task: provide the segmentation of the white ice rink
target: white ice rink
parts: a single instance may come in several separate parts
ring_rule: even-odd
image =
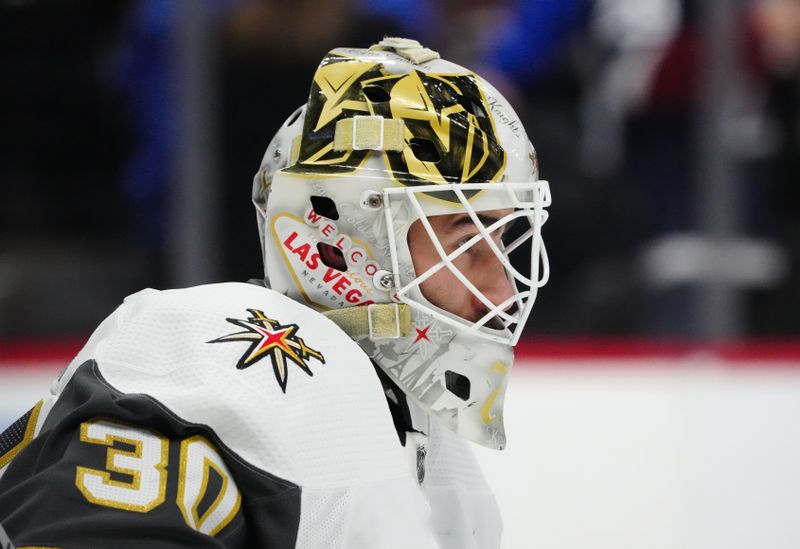
[[[510,447],[502,453],[478,449],[487,476],[495,488],[505,521],[504,549],[800,549],[800,362],[723,361],[711,355],[696,355],[681,359],[608,359],[539,360],[517,363],[505,405]],[[0,429],[29,408],[47,388],[62,364],[52,364],[22,369],[0,366]]]

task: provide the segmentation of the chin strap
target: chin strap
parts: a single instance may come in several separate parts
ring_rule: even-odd
[[[362,339],[367,336],[371,339],[380,338],[398,338],[410,336],[412,331],[411,310],[410,305],[391,303],[389,304],[373,304],[365,306],[352,307],[328,311],[323,314],[335,323],[354,340]]]

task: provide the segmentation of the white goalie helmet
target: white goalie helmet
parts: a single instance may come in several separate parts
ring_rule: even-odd
[[[513,347],[518,341],[539,289],[547,281],[549,269],[541,232],[550,202],[548,182],[539,180],[535,152],[519,119],[504,97],[481,77],[408,39],[388,38],[368,49],[336,48],[324,58],[314,76],[308,102],[292,114],[269,144],[253,187],[268,286],[325,314],[345,330],[412,401],[456,433],[483,446],[502,449],[506,442],[502,411],[507,380],[513,361]],[[476,265],[464,273],[463,262],[479,248],[482,274],[490,273],[508,291],[499,299],[484,282],[475,282]],[[444,242],[436,219],[458,220],[458,243]],[[408,240],[411,231],[435,258],[422,263]]]

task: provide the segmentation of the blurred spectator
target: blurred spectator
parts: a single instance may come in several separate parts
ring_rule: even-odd
[[[83,334],[113,307],[123,294],[140,285],[143,266],[135,264],[136,252],[127,246],[131,232],[126,222],[126,207],[118,184],[131,142],[131,128],[124,97],[112,75],[118,32],[133,2],[125,0],[88,1],[33,0],[24,2],[0,2],[0,69],[4,78],[0,93],[0,183],[0,336]]]
[[[622,215],[638,238],[637,247],[643,247],[644,272],[628,271],[633,288],[639,287],[634,325],[642,332],[663,336],[695,337],[709,329],[698,308],[709,283],[729,289],[731,300],[738,301],[737,296],[773,286],[783,275],[782,253],[771,239],[775,236],[770,220],[772,187],[765,176],[772,141],[764,121],[763,84],[759,77],[747,2],[727,5],[734,26],[733,41],[725,45],[732,60],[725,88],[711,99],[708,86],[721,61],[710,56],[707,7],[695,1],[663,2],[660,28],[620,36],[619,46],[601,73],[601,85],[588,95],[583,153],[586,166],[600,176],[618,178],[613,187],[635,197],[639,208],[629,208]],[[713,205],[705,202],[709,162],[710,150],[715,150],[725,172],[724,183],[729,201]],[[725,235],[712,233],[707,222],[712,207],[723,208]],[[751,313],[745,307],[732,323],[730,335],[748,332]],[[718,124],[712,137],[719,142],[713,149],[706,147],[710,134],[702,129],[710,123]],[[634,251],[628,251],[627,265],[633,265]]]
[[[529,1],[515,0],[506,7],[513,16],[507,16],[503,24],[492,29],[493,39],[488,45],[486,63],[519,82],[524,84],[534,80],[541,81],[550,77],[569,49],[575,31],[583,27],[586,23],[592,2],[588,0],[539,0]],[[480,5],[484,2],[473,2]]]
[[[170,286],[163,262],[171,223],[169,205],[181,128],[176,32],[185,31],[177,7],[199,6],[211,19],[209,68],[215,88],[209,91],[218,154],[221,278],[239,281],[262,274],[250,194],[251,177],[273,132],[307,96],[308,76],[331,45],[365,46],[387,35],[407,35],[488,76],[514,104],[539,152],[542,177],[551,181],[555,199],[545,231],[553,273],[551,282],[541,295],[530,328],[536,334],[583,335],[647,334],[691,337],[699,332],[693,312],[697,295],[695,282],[654,285],[652,272],[644,278],[636,259],[651,252],[657,239],[696,232],[701,225],[698,172],[704,160],[698,140],[703,82],[709,72],[700,0],[395,0],[198,0],[187,5],[165,0],[55,1],[0,2],[0,60],[6,84],[0,91],[4,129],[0,136],[0,334],[24,334],[38,328],[38,313],[48,314],[50,333],[80,333],[94,325],[127,293],[144,285]],[[800,286],[800,0],[736,0],[735,76],[724,98],[725,151],[734,173],[727,184],[737,209],[735,236],[776,243],[789,254],[790,272],[776,286],[737,286],[737,296],[748,296],[744,333],[755,335],[798,335],[800,323],[790,305]],[[774,284],[780,277],[761,274],[762,283]],[[672,266],[693,265],[683,255]]]
[[[118,212],[122,204],[116,184],[130,143],[129,124],[122,95],[111,79],[110,53],[117,33],[131,1],[109,0],[99,4],[86,0],[65,3],[52,1],[0,2],[0,62],[4,84],[0,89],[2,129],[0,133],[0,178],[3,182],[0,204],[0,233],[22,237],[83,236],[104,233],[119,234],[124,228],[118,222]]]
[[[221,208],[224,249],[224,279],[239,280],[262,276],[263,268],[253,207],[249,199],[253,175],[273,134],[293,111],[307,100],[309,89],[308,76],[314,72],[320,59],[333,47],[349,45],[361,47],[377,42],[385,35],[396,35],[399,29],[390,21],[355,9],[350,0],[248,0],[236,5],[222,21],[219,85],[220,109],[218,116],[220,127],[222,190]]]
[[[759,335],[800,335],[800,324],[793,304],[800,293],[800,82],[800,0],[755,0],[753,4],[751,14],[765,90],[765,115],[775,143],[774,151],[758,177],[766,185],[774,179],[774,188],[770,202],[761,206],[770,223],[770,232],[779,237],[789,255],[790,265],[788,274],[779,286],[769,291],[758,292],[753,297],[753,331]]]
[[[164,243],[166,216],[166,199],[175,147],[176,116],[174,110],[174,56],[171,46],[176,14],[175,3],[168,0],[144,0],[134,7],[127,22],[118,56],[117,76],[126,92],[136,136],[129,161],[121,180],[122,189],[128,202],[137,237],[160,254]]]

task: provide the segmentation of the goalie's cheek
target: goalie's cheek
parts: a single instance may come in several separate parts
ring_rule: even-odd
[[[432,304],[446,311],[466,319],[472,319],[475,314],[472,302],[472,294],[462,282],[447,267],[443,267],[420,284],[420,290],[424,297]],[[428,267],[433,266],[437,261],[431,263]]]
[[[453,264],[493,305],[501,305],[517,293],[505,267],[486,243],[479,243],[466,253],[459,257]],[[473,310],[486,311],[486,306],[473,293],[468,291]],[[459,280],[458,285],[464,286]]]
[[[510,300],[516,293],[516,289],[505,268],[502,264],[496,257],[492,256],[486,268],[481,269],[480,274],[483,282],[477,285],[479,290],[495,305],[500,305]],[[510,304],[503,308],[507,309],[512,306]]]
[[[507,275],[505,268],[486,242],[480,241],[472,245],[452,261],[452,266],[492,303],[497,305],[502,303],[514,295],[515,290]],[[427,300],[437,307],[471,321],[479,320],[486,312],[488,307],[465,285],[462,279],[445,266],[441,266],[438,270],[420,285],[420,290]],[[411,228],[408,235],[408,241],[415,272],[420,274],[437,265],[442,260],[423,226],[418,220]],[[454,229],[447,223],[454,216],[443,216],[429,220],[446,254],[451,254],[475,236],[475,231],[460,228]],[[500,248],[501,231],[492,235]]]

